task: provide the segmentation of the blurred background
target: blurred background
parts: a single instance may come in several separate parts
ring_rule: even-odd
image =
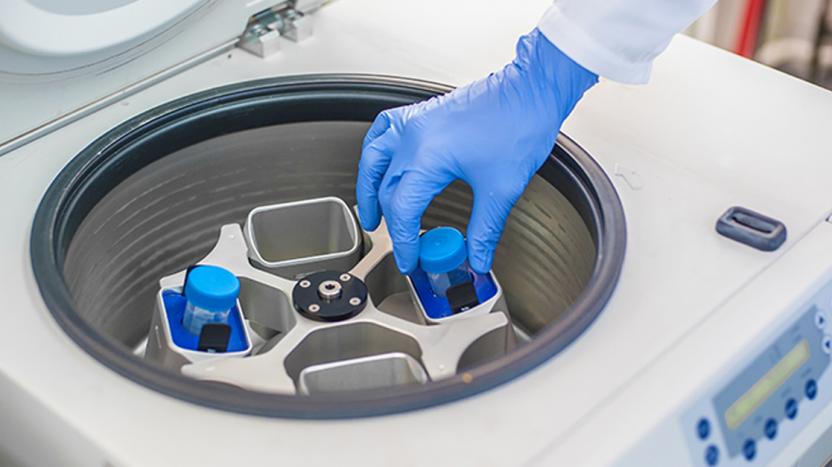
[[[692,36],[825,87],[832,90],[832,0],[721,0],[708,13],[690,27],[686,32]]]

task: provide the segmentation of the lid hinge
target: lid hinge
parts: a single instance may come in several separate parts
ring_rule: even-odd
[[[309,14],[324,4],[326,0],[289,0],[257,13],[250,18],[247,26],[237,46],[247,51],[262,58],[269,57],[280,50],[280,36],[284,37],[295,42],[300,42],[313,34],[312,19]]]

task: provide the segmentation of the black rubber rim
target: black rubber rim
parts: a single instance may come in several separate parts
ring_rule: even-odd
[[[350,418],[381,415],[420,409],[469,397],[514,379],[553,357],[581,334],[601,312],[613,292],[621,270],[626,246],[625,215],[614,187],[599,165],[577,143],[560,134],[555,150],[539,174],[560,188],[574,185],[572,190],[563,192],[575,205],[595,238],[597,253],[593,273],[585,289],[564,316],[541,330],[533,340],[501,358],[466,372],[465,379],[459,375],[421,386],[350,393],[334,396],[301,396],[270,394],[196,381],[138,359],[122,345],[97,332],[76,312],[63,275],[65,253],[76,229],[98,200],[133,172],[172,151],[169,147],[163,155],[152,150],[154,133],[184,120],[199,118],[201,125],[211,125],[213,114],[242,111],[254,104],[278,101],[293,112],[263,115],[264,124],[320,120],[309,103],[318,99],[341,99],[348,103],[372,97],[375,108],[364,109],[369,116],[383,108],[413,102],[449,91],[450,87],[428,82],[394,77],[362,75],[309,75],[260,80],[229,85],[180,98],[138,115],[96,139],[65,166],[47,190],[37,210],[33,224],[30,247],[33,272],[47,308],[67,335],[97,360],[128,379],[178,399],[218,409],[261,416],[312,419]],[[124,157],[125,149],[139,143],[149,147],[139,156]],[[355,120],[355,107],[341,115],[327,114],[329,120]],[[220,134],[239,130],[225,122]],[[565,178],[572,179],[573,184],[561,185]],[[182,140],[182,147],[197,142]]]

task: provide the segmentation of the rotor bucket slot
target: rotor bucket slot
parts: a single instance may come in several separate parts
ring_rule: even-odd
[[[397,352],[389,353],[310,366],[301,371],[299,378],[299,392],[306,395],[377,389],[412,384],[424,384],[429,380],[424,369],[418,361],[408,354]]]
[[[348,270],[356,263],[362,252],[361,245],[362,237],[353,214],[345,202],[337,197],[325,197],[257,207],[249,213],[245,227],[245,233],[252,261],[261,268],[287,277],[299,277],[308,273],[327,269],[338,270]]]
[[[340,326],[334,326],[315,331],[306,336],[294,350],[289,354],[285,361],[287,374],[298,383],[301,373],[306,369],[324,364],[392,353],[398,353],[406,355],[417,361],[421,358],[422,350],[414,338],[393,330],[372,323],[353,323]]]

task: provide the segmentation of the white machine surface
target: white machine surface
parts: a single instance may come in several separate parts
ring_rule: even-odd
[[[106,73],[107,65],[77,86],[68,76],[28,80],[0,73],[0,95],[5,105],[0,113],[0,194],[3,216],[0,228],[0,281],[3,285],[5,325],[0,350],[0,452],[36,465],[228,465],[239,463],[294,465],[452,465],[456,466],[557,465],[706,465],[709,445],[718,451],[717,465],[821,465],[832,452],[832,378],[822,340],[832,329],[815,317],[832,317],[832,222],[831,158],[832,93],[685,37],[677,37],[657,62],[650,85],[634,87],[602,82],[587,94],[563,128],[603,166],[619,191],[627,219],[628,239],[625,266],[613,297],[595,323],[567,349],[529,373],[475,397],[414,412],[360,419],[304,421],[241,415],[186,403],[133,383],[93,359],[63,333],[41,299],[28,255],[32,217],[46,188],[69,159],[105,131],[136,114],[183,95],[229,83],[270,76],[323,72],[361,72],[413,77],[457,85],[481,76],[510,60],[517,37],[532,28],[549,1],[539,0],[490,7],[479,1],[337,0],[312,13],[314,34],[298,44],[280,38],[282,50],[265,59],[227,45],[243,31],[246,17],[266,7],[265,2],[169,2],[198,10],[167,43]],[[794,362],[817,359],[816,390],[812,400],[796,388],[797,417],[779,420],[775,437],[756,439],[754,460],[745,460],[743,440],[733,441],[714,410],[728,410],[731,388],[788,373],[781,357]],[[781,220],[788,228],[788,241],[776,252],[761,252],[716,234],[716,218],[733,205],[744,206]],[[220,10],[230,18],[225,29],[215,24]],[[28,51],[44,57],[59,50]],[[203,40],[208,30],[217,34],[213,42]],[[72,53],[84,55],[81,39]],[[755,410],[765,403],[748,399]]]

